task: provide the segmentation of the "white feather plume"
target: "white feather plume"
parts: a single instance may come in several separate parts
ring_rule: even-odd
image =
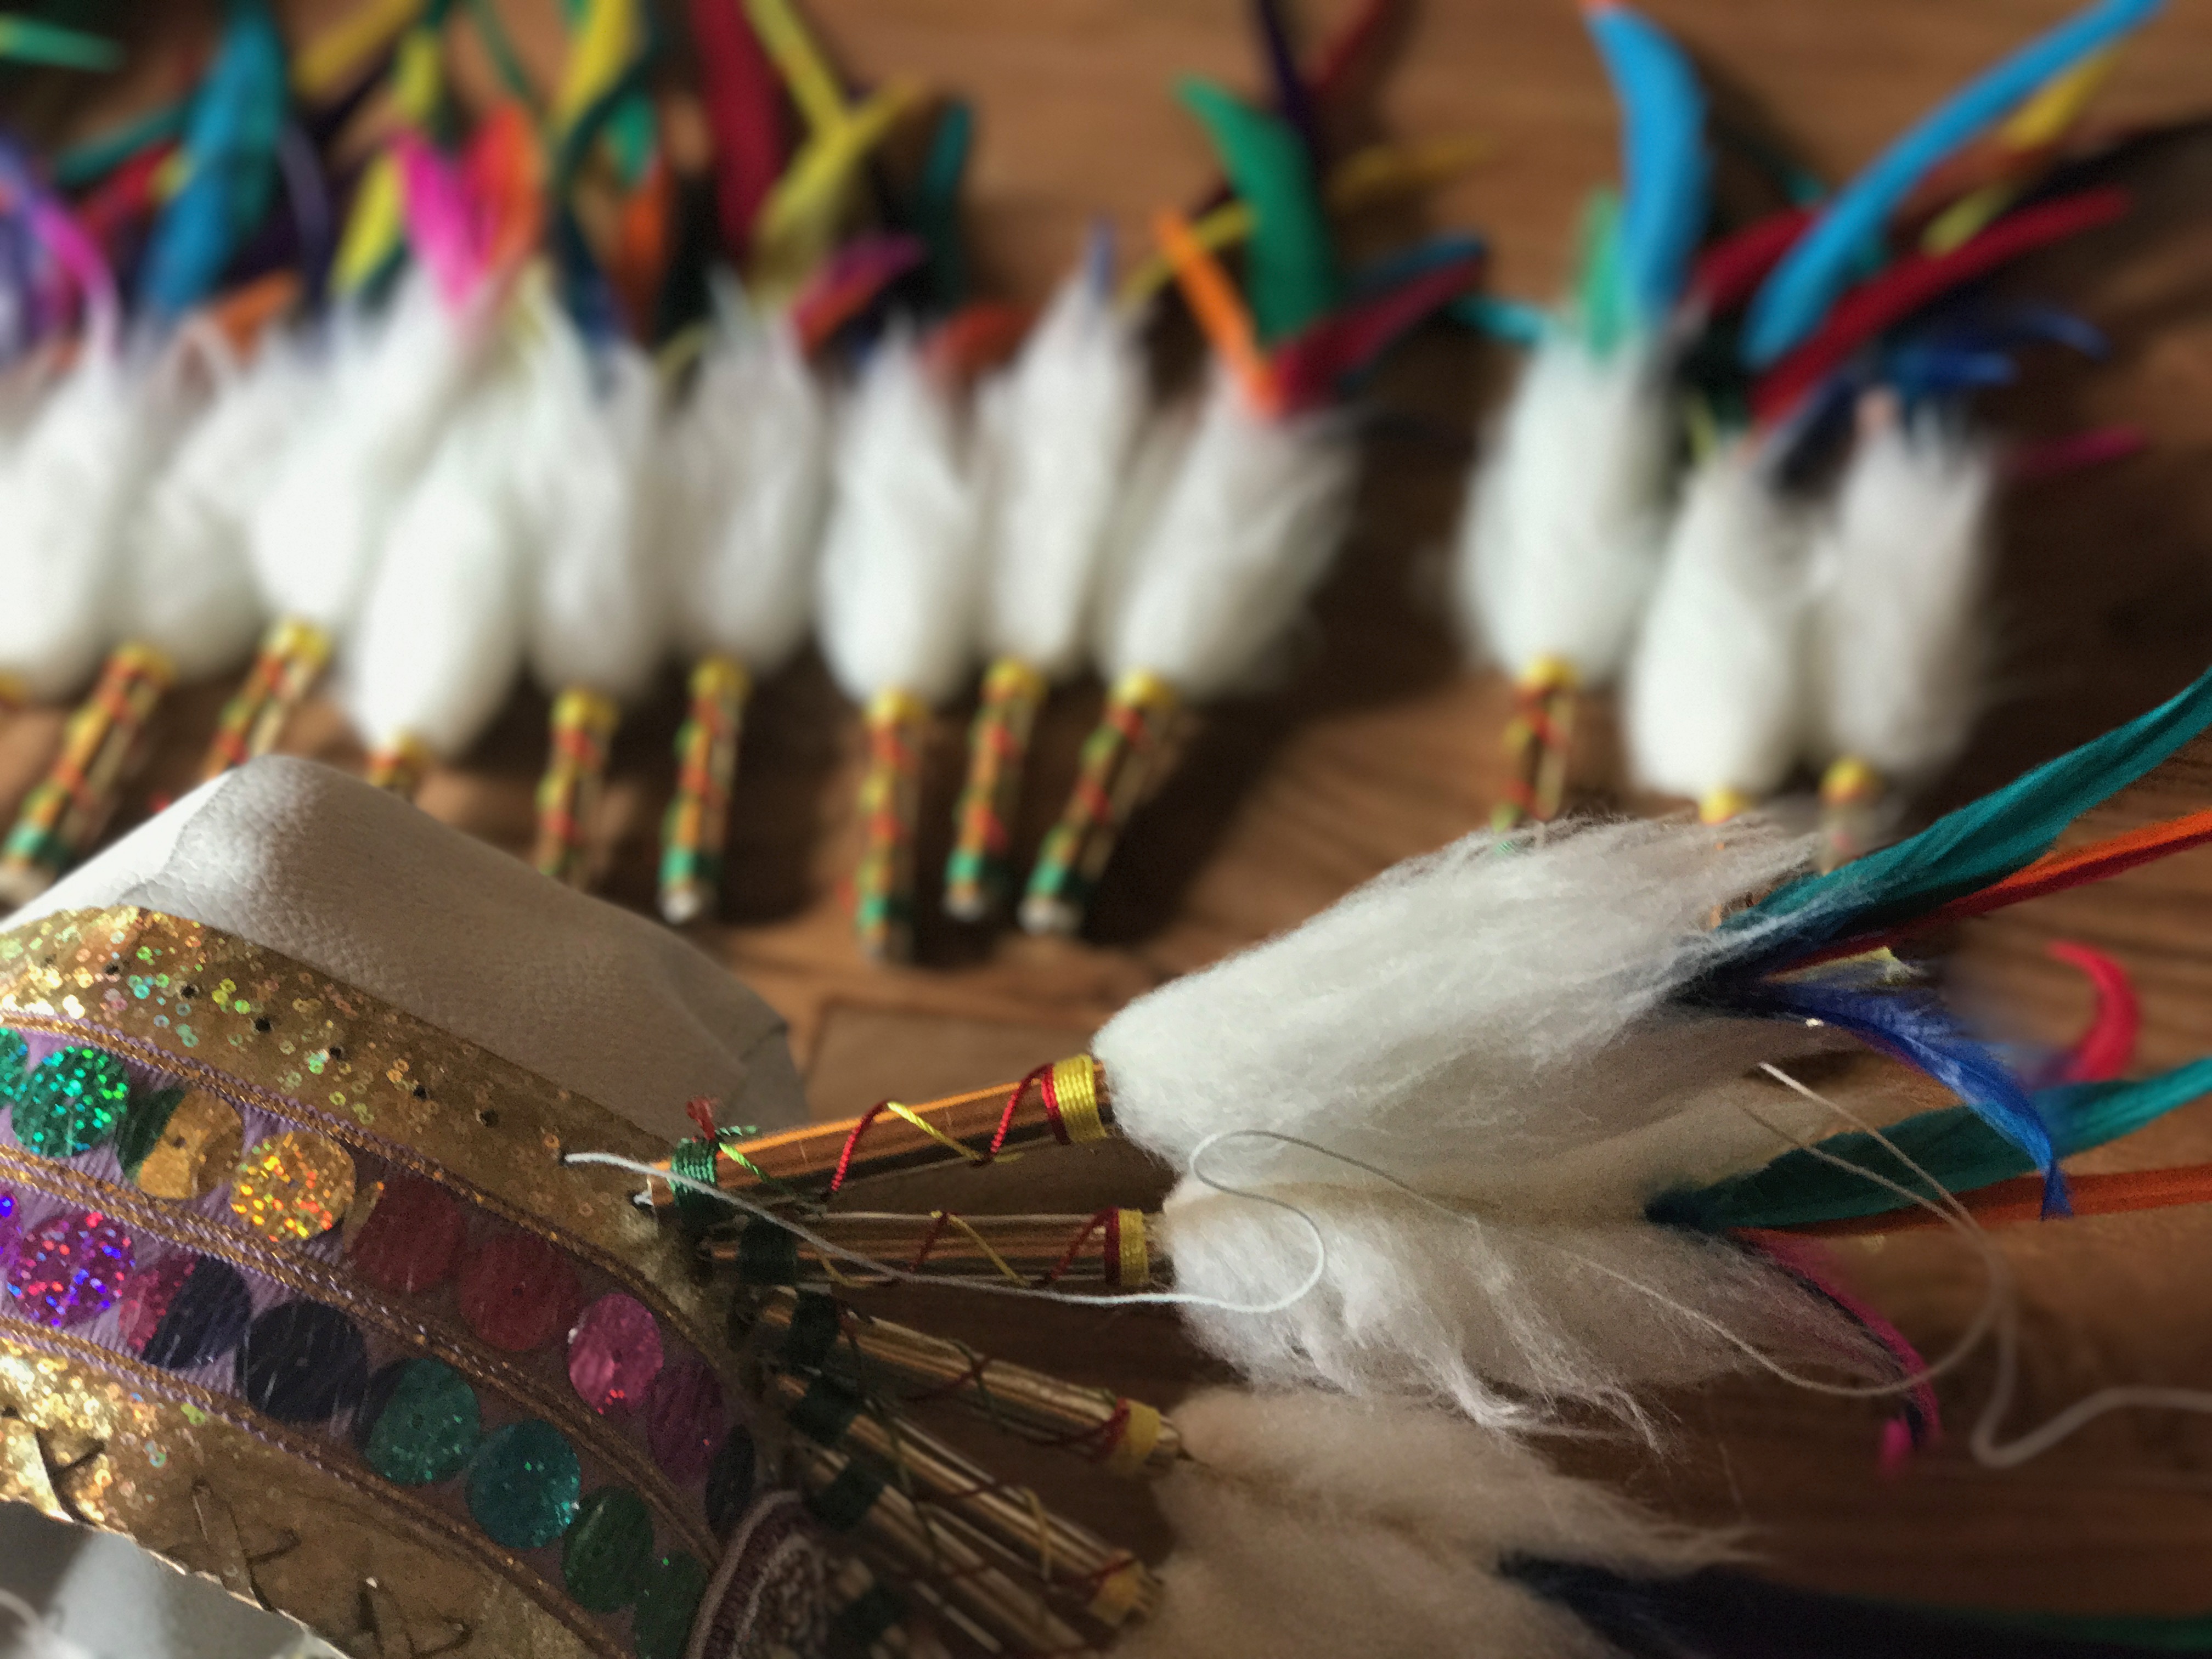
[[[465,755],[503,706],[522,665],[526,561],[516,489],[514,459],[521,411],[518,388],[499,380],[478,389],[448,425],[426,470],[398,509],[348,651],[349,705],[373,749],[392,750],[410,737],[446,761]]]
[[[268,611],[312,623],[336,636],[352,619],[393,513],[427,462],[455,403],[466,388],[478,354],[483,319],[449,314],[427,276],[416,271],[406,277],[387,310],[376,316],[348,313],[338,320],[320,368],[321,386],[305,426],[287,450],[278,475],[252,514],[248,548]]]
[[[1964,747],[1974,714],[1984,653],[1978,616],[1986,587],[1987,521],[1997,471],[1992,449],[1943,424],[1894,420],[1863,433],[1847,466],[1835,503],[1814,538],[1812,565],[1816,592],[1812,627],[1813,715],[1820,758],[1856,757],[1893,781],[1913,782],[1939,769]]]
[[[1638,777],[1652,787],[1702,800],[1728,793],[1759,799],[1782,785],[1797,758],[1803,733],[1806,575],[1802,517],[1773,489],[1762,459],[1747,441],[1714,452],[1692,473],[1627,678],[1625,716],[1629,750]]]
[[[1144,669],[1160,675],[1189,701],[1203,702],[1245,688],[1268,666],[1334,556],[1346,525],[1356,474],[1356,453],[1343,430],[1325,418],[1278,419],[1254,412],[1230,375],[1218,371],[1156,516],[1115,580],[1116,608],[1102,620],[1101,655],[1112,676]]]
[[[707,349],[689,399],[670,421],[659,451],[665,504],[660,518],[671,571],[672,624],[678,645],[687,655],[731,654],[758,676],[775,672],[803,641],[813,611],[815,577],[827,491],[829,417],[824,395],[789,326],[780,321],[725,329]]]
[[[1435,1412],[1310,1393],[1248,1395],[1218,1389],[1184,1401],[1176,1416],[1192,1456],[1155,1488],[1176,1541],[1161,1572],[1164,1591],[1159,1611],[1115,1644],[1130,1659],[1428,1659],[1448,1654],[1492,1659],[1613,1659],[1613,1650],[1571,1613],[1502,1576],[1498,1568],[1514,1557],[1592,1565],[1629,1574],[1665,1578],[1734,1558],[1728,1538],[1670,1525],[1592,1483],[1561,1476],[1525,1445]]]
[[[185,406],[170,373],[94,343],[49,392],[27,430],[0,465],[0,672],[19,678],[33,700],[53,702],[72,698],[90,680],[114,637],[113,598],[127,528],[172,441]]]
[[[1803,1052],[1798,1028],[1670,1007],[1668,997],[1711,964],[1721,946],[1706,926],[1711,912],[1807,866],[1814,843],[1752,821],[1717,830],[1682,823],[1618,822],[1498,840],[1481,834],[1392,869],[1293,931],[1154,990],[1125,1007],[1094,1039],[1123,1132],[1182,1170],[1200,1142],[1221,1132],[1255,1128],[1301,1137],[1381,1167],[1431,1194],[1482,1194],[1510,1173],[1674,1115],[1759,1062]],[[1238,1168],[1268,1160],[1266,1146],[1239,1143]]]
[[[896,335],[877,349],[845,410],[836,441],[832,508],[820,573],[821,630],[829,665],[848,696],[860,703],[887,690],[902,690],[934,704],[958,696],[972,665],[981,566],[978,497],[950,403],[912,338]]]
[[[1082,666],[1101,562],[1146,400],[1146,368],[1135,330],[1093,272],[1085,270],[1068,279],[1010,368],[981,390],[991,433],[983,647],[989,655],[1018,657],[1052,680],[1066,679]]]
[[[1472,477],[1457,549],[1455,589],[1468,636],[1510,673],[1522,676],[1548,657],[1566,661],[1586,686],[1607,684],[1619,672],[1657,575],[1664,534],[1671,433],[1663,381],[1652,344],[1632,342],[1602,357],[1570,330],[1549,331],[1530,356],[1485,460]]]
[[[247,549],[250,520],[280,472],[286,445],[315,404],[315,383],[290,337],[271,330],[249,362],[219,380],[211,405],[185,434],[125,532],[121,635],[155,646],[168,657],[180,682],[190,683],[228,672],[247,655],[264,617]]]
[[[531,671],[548,693],[580,685],[627,702],[645,692],[661,661],[666,629],[665,572],[652,533],[651,460],[661,397],[657,372],[648,359],[627,343],[612,346],[596,360],[564,313],[550,302],[538,309],[537,334],[524,373],[525,408],[520,420],[517,491],[532,550],[526,635]]]

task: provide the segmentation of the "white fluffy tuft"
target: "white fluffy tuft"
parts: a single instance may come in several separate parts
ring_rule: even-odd
[[[1547,657],[1563,659],[1588,685],[1603,684],[1618,673],[1660,568],[1670,433],[1663,380],[1650,344],[1630,344],[1601,359],[1567,331],[1554,331],[1533,353],[1484,463],[1472,478],[1458,545],[1455,591],[1468,636],[1509,672],[1521,676]]]
[[[157,647],[169,658],[180,681],[189,683],[226,672],[248,655],[264,615],[246,547],[252,516],[279,474],[286,445],[313,406],[314,381],[290,337],[271,330],[251,362],[219,384],[212,404],[184,436],[128,526],[124,546],[123,635]]]
[[[1963,748],[1974,715],[1984,651],[1977,617],[1986,585],[1986,531],[1997,470],[1992,449],[1939,423],[1893,421],[1863,435],[1845,472],[1834,507],[1814,542],[1813,716],[1823,758],[1853,757],[1894,781],[1914,782],[1942,768]]]
[[[1612,1649],[1569,1613],[1498,1575],[1499,1565],[1516,1555],[1599,1565],[1666,1577],[1734,1558],[1727,1539],[1669,1525],[1593,1484],[1559,1475],[1534,1452],[1486,1431],[1419,1407],[1355,1401],[1316,1393],[1249,1395],[1223,1390],[1186,1400],[1176,1414],[1193,1457],[1155,1488],[1177,1540],[1162,1573],[1165,1594],[1159,1611],[1115,1644],[1130,1659],[1430,1659],[1446,1654],[1486,1659],[1611,1659]]]
[[[678,645],[689,656],[733,655],[757,675],[775,672],[802,642],[811,619],[827,483],[829,422],[825,398],[788,326],[778,321],[726,331],[708,347],[688,401],[670,422],[660,449],[666,505],[660,517],[671,570],[672,625]]]
[[[113,638],[115,619],[110,609],[129,526],[173,438],[183,406],[170,374],[94,345],[50,392],[15,447],[0,460],[0,672],[18,678],[33,699],[52,702],[73,697],[89,682]]]
[[[1053,680],[1065,679],[1081,668],[1100,564],[1146,400],[1146,369],[1136,331],[1101,283],[1087,270],[1068,279],[1010,369],[986,384],[981,392],[991,435],[983,646],[990,655],[1019,657]]]
[[[978,493],[963,456],[953,409],[914,340],[902,334],[887,339],[872,356],[845,411],[836,441],[832,510],[820,574],[821,635],[830,665],[848,696],[860,703],[887,690],[902,690],[933,704],[957,696],[973,662],[981,565]]]
[[[410,736],[448,762],[464,756],[504,705],[522,665],[526,556],[515,491],[514,448],[520,411],[518,392],[507,383],[482,387],[461,409],[446,431],[425,471],[398,509],[349,649],[348,679],[351,709],[373,748],[390,749]]]
[[[538,308],[538,330],[524,368],[523,410],[518,422],[518,495],[532,551],[526,635],[530,668],[545,691],[584,686],[626,702],[644,694],[659,665],[665,640],[665,571],[652,532],[650,465],[659,419],[660,390],[657,370],[640,351],[622,343],[595,358],[564,313],[550,302]]]
[[[1155,990],[1124,1008],[1094,1040],[1124,1132],[1181,1170],[1209,1134],[1253,1127],[1303,1137],[1377,1165],[1431,1194],[1479,1192],[1504,1172],[1668,1117],[1765,1058],[1799,1052],[1791,1027],[1666,1007],[1667,998],[1714,959],[1711,912],[1805,866],[1813,844],[1753,822],[1717,830],[1677,823],[1624,822],[1498,840],[1481,834],[1392,869],[1294,931]],[[1266,1148],[1240,1142],[1237,1167],[1266,1161]]]
[[[1406,1193],[1329,1184],[1326,1163],[1313,1158],[1314,1182],[1267,1186],[1267,1197],[1294,1206],[1319,1226],[1328,1249],[1323,1281],[1286,1310],[1258,1316],[1189,1306],[1183,1312],[1202,1344],[1261,1384],[1316,1384],[1357,1395],[1410,1397],[1452,1405],[1478,1422],[1505,1431],[1540,1427],[1568,1403],[1603,1411],[1650,1431],[1640,1390],[1697,1384],[1754,1367],[1738,1341],[1797,1364],[1843,1364],[1865,1381],[1881,1376],[1880,1353],[1840,1312],[1807,1295],[1796,1282],[1731,1244],[1632,1218],[1553,1223],[1500,1215],[1445,1214]],[[1297,1217],[1277,1206],[1219,1192],[1186,1178],[1166,1204],[1164,1239],[1179,1291],[1249,1306],[1278,1303],[1305,1284],[1317,1257],[1313,1235]]]
[[[1727,791],[1760,799],[1781,786],[1798,757],[1803,730],[1803,635],[1807,595],[1802,522],[1771,485],[1761,459],[1748,442],[1716,452],[1692,475],[1671,536],[1665,564],[1627,678],[1625,718],[1629,749],[1638,777],[1653,787],[1699,800]]]
[[[1337,551],[1347,522],[1356,473],[1356,453],[1340,428],[1325,419],[1281,420],[1254,413],[1230,375],[1218,372],[1155,517],[1115,582],[1117,604],[1101,629],[1101,653],[1112,676],[1145,669],[1162,676],[1187,699],[1201,702],[1247,687],[1271,662]]]

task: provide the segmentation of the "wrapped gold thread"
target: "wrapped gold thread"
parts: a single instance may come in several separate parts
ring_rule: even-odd
[[[734,785],[744,709],[751,690],[751,678],[743,664],[728,656],[708,656],[696,665],[690,678],[688,714],[676,739],[677,787],[664,820],[659,902],[662,916],[672,925],[682,926],[714,911],[720,901],[731,796]]]
[[[1074,1658],[1096,1650],[1054,1613],[1042,1594],[1018,1583],[995,1562],[966,1522],[940,1512],[926,1512],[908,1495],[846,1454],[800,1440],[791,1449],[796,1474],[813,1514],[832,1531],[854,1534],[907,1575],[936,1585],[950,1601],[1014,1651]]]
[[[1182,1457],[1182,1442],[1175,1423],[1150,1405],[1099,1388],[1080,1386],[1028,1367],[981,1355],[964,1344],[842,1306],[827,1297],[776,1289],[763,1294],[753,1317],[761,1359],[779,1369],[822,1372],[864,1383],[872,1397],[951,1401],[1025,1442],[1062,1449],[1122,1479],[1166,1473]]]
[[[898,1487],[926,1504],[957,1516],[972,1528],[1003,1565],[1036,1578],[1103,1625],[1117,1627],[1132,1617],[1146,1617],[1158,1606],[1159,1583],[1136,1556],[1046,1508],[1034,1491],[1000,1481],[988,1470],[902,1417],[885,1420],[851,1388],[833,1381],[808,1382],[786,1372],[773,1378],[770,1387],[792,1428],[822,1445],[849,1454],[861,1453],[878,1472],[896,1471]]]
[[[1067,805],[1041,849],[1019,910],[1022,927],[1031,933],[1072,934],[1079,930],[1123,828],[1151,783],[1157,751],[1181,701],[1174,688],[1156,674],[1142,670],[1126,673],[1114,684],[1100,720],[1083,750],[1079,775]]]
[[[1091,1215],[963,1215],[941,1211],[925,1215],[841,1212],[810,1218],[807,1230],[832,1244],[908,1273],[955,1279],[982,1279],[1039,1287],[1097,1285],[1108,1290],[1142,1290],[1164,1283],[1149,1244],[1157,1222],[1139,1210],[1107,1209]],[[702,1240],[701,1255],[716,1265],[735,1267],[742,1281],[755,1285],[860,1285],[891,1282],[842,1255],[830,1254],[769,1221],[757,1219]]]
[[[1040,1068],[1019,1081],[912,1106],[887,1102],[855,1119],[809,1126],[764,1137],[723,1139],[714,1153],[714,1180],[720,1188],[779,1201],[811,1202],[830,1195],[851,1182],[904,1170],[955,1161],[984,1164],[1044,1141],[1069,1146],[1108,1139],[1113,1134],[1113,1110],[1103,1073],[1091,1056],[1081,1054]],[[669,1212],[675,1200],[667,1183],[654,1182],[648,1190],[654,1208]]]
[[[435,759],[424,742],[411,734],[403,734],[394,744],[371,751],[365,777],[371,785],[412,800]]]
[[[570,687],[556,698],[549,723],[550,750],[547,767],[537,790],[537,834],[532,861],[538,872],[580,890],[588,884],[591,877],[590,835],[604,788],[611,742],[620,718],[619,706],[611,698],[589,688]]]
[[[944,904],[948,914],[963,921],[985,920],[1011,888],[1012,823],[1018,810],[1035,722],[1049,690],[1044,677],[1021,659],[1006,656],[993,663],[983,681],[981,703],[970,729],[968,775],[957,813],[957,840],[947,865]]]
[[[1558,657],[1544,657],[1522,675],[1516,685],[1514,713],[1506,727],[1504,744],[1511,767],[1504,796],[1493,806],[1492,830],[1503,834],[1529,822],[1548,823],[1557,816],[1564,799],[1578,695],[1577,678],[1571,665]]]
[[[1729,822],[1752,810],[1756,803],[1751,796],[1733,788],[1724,787],[1709,792],[1698,802],[1699,822],[1708,824],[1717,824]]]
[[[61,750],[40,783],[27,794],[0,855],[0,899],[20,905],[38,896],[89,852],[112,817],[122,787],[145,756],[149,723],[173,678],[167,656],[149,646],[128,643],[112,651],[91,693],[72,714],[64,731]]]
[[[857,938],[865,954],[877,960],[904,961],[912,954],[915,888],[915,840],[918,819],[922,748],[929,710],[910,693],[893,689],[877,694],[866,710],[866,730],[868,759],[859,799],[865,840],[854,879],[854,921]]]
[[[1826,769],[1821,783],[1821,869],[1833,870],[1862,856],[1873,847],[1877,811],[1887,787],[1878,770],[1853,757],[1838,758]]]
[[[279,619],[265,633],[251,670],[222,711],[201,770],[204,781],[274,749],[288,723],[322,673],[331,654],[331,642],[326,632],[312,623],[296,617]]]

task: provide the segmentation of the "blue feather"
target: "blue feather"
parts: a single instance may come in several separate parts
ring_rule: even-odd
[[[1870,1134],[1853,1130],[1820,1141],[1820,1158],[1804,1149],[1786,1152],[1765,1165],[1707,1186],[1662,1194],[1646,1208],[1650,1220],[1712,1232],[1742,1227],[1788,1227],[1886,1213],[1906,1207],[1894,1193],[1827,1160],[1833,1158],[1913,1190],[1922,1183]],[[2212,1059],[2202,1059],[2147,1079],[2064,1085],[2034,1093],[2033,1103],[2062,1159],[2108,1143],[2212,1091]],[[2027,1157],[1966,1106],[1917,1114],[1884,1129],[1883,1137],[1949,1192],[1966,1192],[2034,1172]]]
[[[1382,295],[1428,271],[1486,254],[1488,244],[1480,235],[1455,232],[1440,233],[1364,264],[1352,274],[1346,285],[1348,303]]]
[[[265,5],[249,0],[234,6],[219,51],[192,100],[182,147],[189,168],[185,182],[164,209],[154,228],[141,279],[141,301],[155,316],[173,319],[201,302],[215,289],[239,245],[260,222],[270,204],[288,94],[283,45]]]
[[[1694,68],[1676,44],[1649,20],[1623,5],[1611,4],[1585,9],[1586,21],[1607,68],[1622,114],[1625,203],[1622,227],[1624,278],[1642,325],[1650,329],[1664,322],[1679,299],[1707,217],[1711,163],[1705,143],[1705,102]]]
[[[1894,143],[1840,192],[1763,284],[1749,307],[1741,348],[1746,364],[1755,369],[1768,367],[1810,334],[1850,279],[1850,263],[1858,250],[1881,234],[1894,209],[1929,172],[2005,115],[2051,79],[2148,20],[2161,9],[2162,0],[2100,0],[1969,82]]]
[[[1990,885],[2043,855],[2072,820],[2151,771],[2212,723],[2212,672],[2208,672],[2168,702],[1946,817],[1919,834],[1825,874],[1800,878],[1730,918],[1725,926],[1743,945],[1725,971],[1733,975],[1778,967],[1856,935],[1875,933]]]

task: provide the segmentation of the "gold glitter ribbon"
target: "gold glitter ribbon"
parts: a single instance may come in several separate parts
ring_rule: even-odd
[[[869,704],[865,716],[868,760],[859,797],[864,840],[854,881],[855,933],[864,953],[878,960],[903,961],[912,955],[915,883],[915,837],[919,811],[921,751],[929,711],[909,692],[894,689],[879,693]]]
[[[126,644],[112,652],[92,692],[72,715],[64,731],[61,750],[41,781],[27,795],[0,855],[0,898],[19,905],[38,896],[90,851],[113,814],[122,787],[144,759],[149,722],[174,674],[167,655],[144,645]]]
[[[1492,810],[1492,830],[1503,835],[1528,822],[1548,823],[1557,816],[1565,795],[1579,683],[1573,667],[1563,659],[1548,655],[1534,663],[1516,684],[1514,712],[1504,737],[1510,769],[1504,794]]]
[[[222,711],[201,770],[204,781],[274,749],[289,722],[326,667],[331,651],[331,637],[319,626],[298,617],[279,619],[267,630],[250,672]]]
[[[690,675],[688,714],[676,739],[678,785],[664,820],[659,902],[664,919],[679,927],[713,912],[720,902],[729,809],[736,775],[744,709],[751,690],[750,675],[740,661],[719,654],[701,659]]]
[[[1845,757],[1834,761],[1825,772],[1820,788],[1821,869],[1830,871],[1856,859],[1870,849],[1875,831],[1875,811],[1887,788],[1880,771],[1856,757]]]
[[[948,914],[963,921],[982,921],[1010,886],[1012,828],[1036,721],[1049,689],[1039,672],[1018,658],[1003,657],[992,665],[984,679],[981,703],[970,730],[967,778],[957,811],[957,841],[947,862],[945,903]]]
[[[371,785],[412,800],[434,760],[426,744],[411,734],[403,734],[394,744],[371,751],[365,776]]]
[[[539,872],[574,888],[586,887],[590,878],[589,836],[604,789],[611,741],[621,716],[617,702],[589,688],[570,687],[556,699],[550,720],[550,759],[537,791],[537,831],[532,862]]]
[[[1121,677],[1112,688],[1099,723],[1085,743],[1078,781],[1063,814],[1043,843],[1020,909],[1021,926],[1031,933],[1071,934],[1078,931],[1125,823],[1146,791],[1159,744],[1181,702],[1169,683],[1148,671],[1134,671]]]

